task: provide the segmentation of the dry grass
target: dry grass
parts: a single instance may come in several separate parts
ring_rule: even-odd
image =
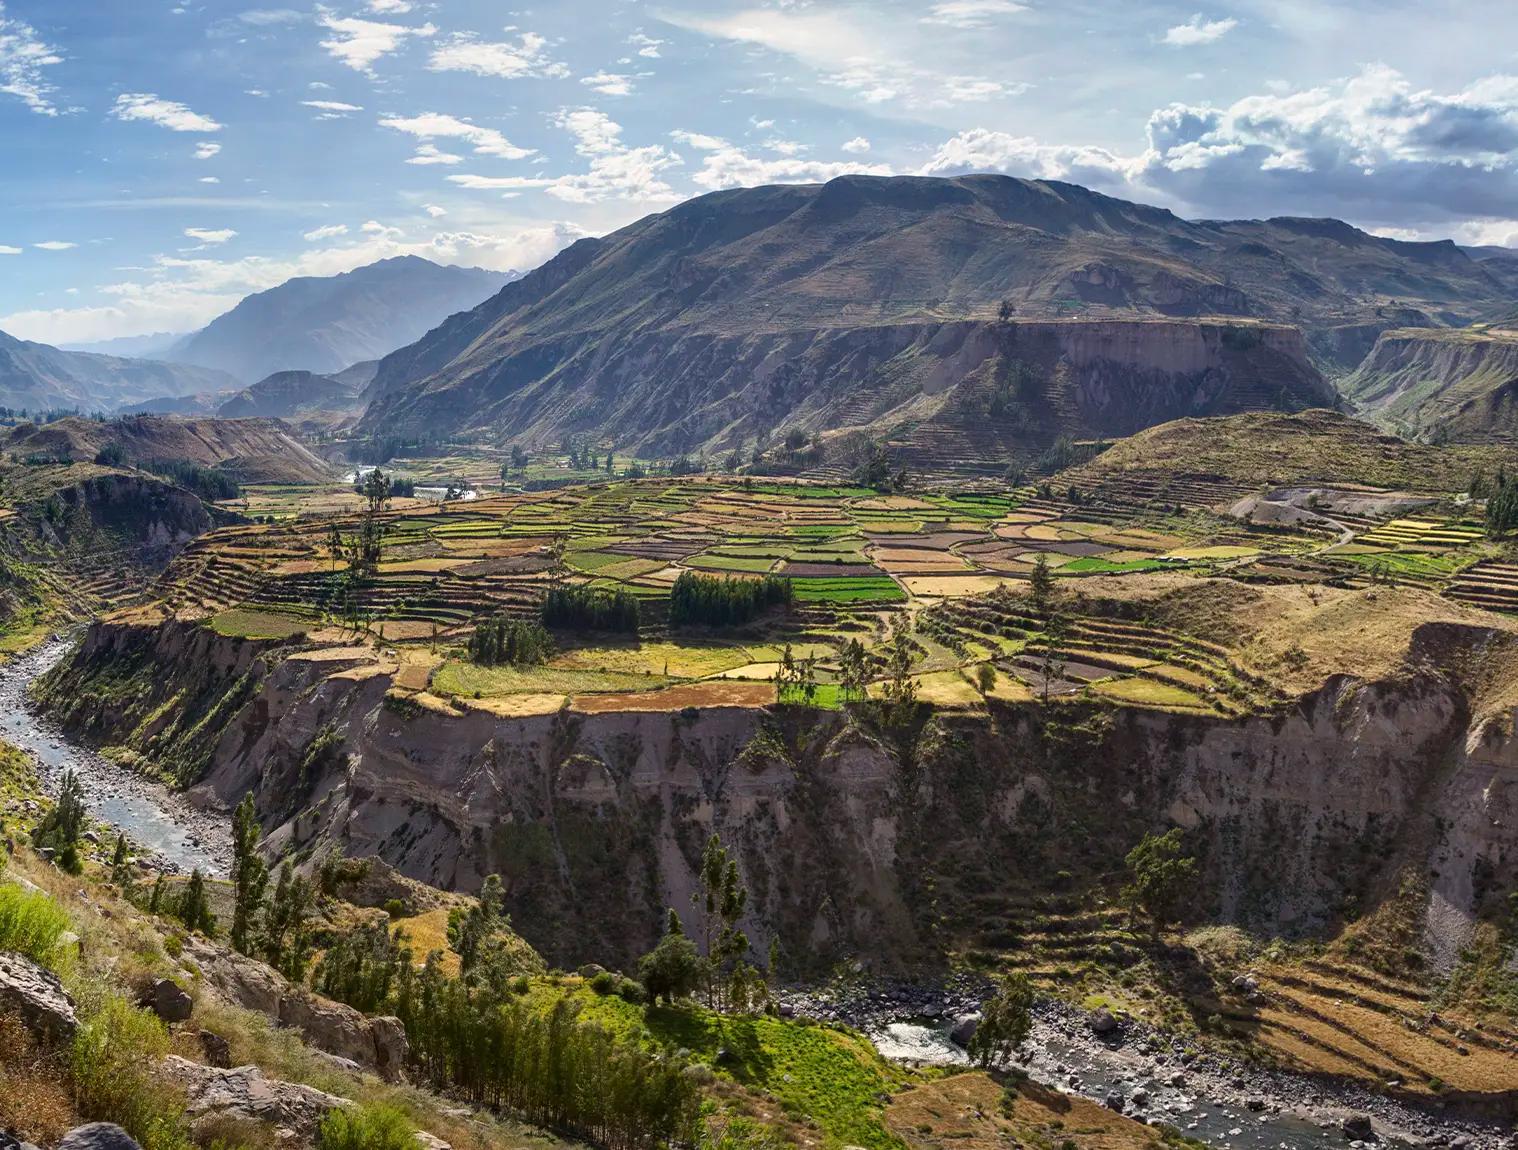
[[[66,1061],[59,1052],[41,1049],[25,1024],[13,1014],[0,1015],[0,1127],[36,1143],[51,1144],[77,1122],[66,1080]]]
[[[1003,1088],[984,1073],[967,1072],[913,1086],[896,1094],[885,1112],[886,1125],[913,1150],[1002,1150],[1016,1145],[1058,1146],[1071,1139],[1082,1150],[1143,1150],[1164,1145],[1158,1131],[1088,1100],[1027,1082],[1017,1086],[1013,1094],[1004,1094]]]

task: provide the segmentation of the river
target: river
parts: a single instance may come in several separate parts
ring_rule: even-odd
[[[31,682],[58,663],[72,648],[71,640],[55,639],[0,667],[0,738],[29,753],[36,763],[45,789],[56,796],[66,770],[74,770],[83,786],[90,815],[126,833],[138,856],[163,864],[166,869],[186,872],[196,867],[211,875],[227,875],[231,856],[229,818],[199,810],[179,794],[114,763],[90,749],[71,742],[57,726],[36,713],[29,704],[26,691]]]

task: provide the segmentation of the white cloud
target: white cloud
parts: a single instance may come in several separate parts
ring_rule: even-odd
[[[639,56],[646,58],[660,58],[660,48],[666,43],[666,41],[648,36],[640,29],[627,38],[627,43],[636,48]]]
[[[23,248],[6,245],[0,245],[0,255],[9,256],[19,255],[23,253]]]
[[[77,247],[77,243],[64,241],[44,241],[35,243],[32,246],[37,249],[54,252],[59,252],[73,249]]]
[[[634,77],[629,75],[609,73],[604,70],[581,78],[580,83],[589,87],[600,94],[615,96],[626,96],[631,94]]]
[[[343,119],[352,113],[362,111],[362,106],[338,101],[322,100],[303,100],[302,105],[316,110],[322,114],[317,119]]]
[[[850,139],[841,145],[841,150],[850,154],[862,154],[868,152],[871,147],[871,143],[867,138],[860,136]]]
[[[821,183],[845,174],[892,175],[892,168],[883,164],[867,164],[855,161],[825,162],[791,158],[769,159],[752,156],[725,140],[703,134],[675,131],[670,134],[676,141],[703,153],[702,168],[691,177],[694,183],[709,190],[777,183]]]
[[[515,44],[509,41],[491,42],[481,40],[471,34],[456,34],[432,51],[427,67],[433,71],[460,71],[488,77],[511,79],[534,77],[563,77],[569,74],[567,66],[549,59],[545,51],[547,40],[534,32],[522,32]]]
[[[361,225],[361,231],[367,235],[390,240],[398,240],[406,234],[399,228],[385,225],[376,220],[370,220]]]
[[[198,182],[205,184],[219,184],[220,182],[219,178],[214,176],[208,176],[204,177],[201,177]]]
[[[281,8],[279,9],[251,9],[239,13],[238,18],[241,22],[256,27],[269,27],[300,22],[306,19],[306,15],[293,9]]]
[[[303,239],[309,242],[314,242],[346,235],[349,229],[346,225],[336,224],[319,227],[310,231],[303,233]]]
[[[1020,13],[1027,10],[1027,6],[1014,0],[942,0],[932,6],[928,14],[921,18],[923,23],[941,24],[959,28],[974,28],[988,24],[998,17]]]
[[[1415,229],[1425,236],[1479,228],[1480,221],[1493,221],[1500,232],[1518,200],[1518,75],[1492,75],[1451,93],[1415,88],[1391,67],[1375,66],[1329,84],[1302,90],[1273,89],[1223,106],[1172,104],[1150,114],[1145,139],[1128,155],[1102,148],[1055,144],[984,128],[965,130],[942,144],[920,171],[931,176],[986,171],[1067,180],[1137,200],[1166,203],[1188,214],[1217,218],[1279,214],[1349,217],[1368,227]]]
[[[114,337],[196,329],[229,310],[246,295],[273,287],[297,276],[332,276],[393,256],[419,255],[437,262],[502,269],[530,270],[589,232],[570,222],[552,222],[513,229],[442,232],[412,241],[400,241],[387,234],[368,235],[344,246],[310,249],[289,260],[252,256],[234,260],[157,256],[145,278],[106,285],[100,289],[107,303],[77,308],[23,311],[0,317],[0,329],[22,338],[57,344],[95,341]]]
[[[1025,83],[943,72],[924,66],[923,61],[935,58],[935,54],[891,40],[891,22],[862,18],[854,10],[795,5],[776,8],[753,8],[726,15],[664,13],[663,18],[677,26],[713,37],[749,44],[792,57],[816,71],[818,84],[847,92],[868,105],[882,105],[894,102],[913,108],[936,108],[1018,94],[1029,87]]]
[[[576,153],[590,160],[588,172],[551,177],[531,176],[487,177],[469,173],[448,176],[450,182],[470,190],[495,190],[510,195],[526,190],[542,190],[551,196],[572,203],[594,203],[612,200],[667,204],[680,198],[659,174],[682,163],[681,157],[658,145],[630,148],[621,141],[622,127],[597,110],[589,108],[561,109],[553,123],[574,137]]]
[[[522,159],[535,154],[533,149],[522,148],[512,144],[499,130],[478,126],[467,120],[440,113],[430,112],[411,117],[392,117],[379,120],[381,125],[413,136],[421,140],[428,141],[438,138],[453,138],[462,140],[469,144],[477,154],[511,160]],[[432,160],[427,162],[453,162],[449,160]]]
[[[59,112],[51,101],[56,88],[45,79],[45,69],[64,62],[61,54],[41,40],[34,29],[24,22],[6,15],[4,3],[0,1],[0,93],[18,98],[35,113],[55,117]]]
[[[238,232],[232,229],[207,229],[195,227],[185,228],[183,233],[187,238],[194,239],[205,245],[222,245],[237,236]]]
[[[216,142],[204,141],[196,145],[194,156],[197,160],[208,160],[219,154],[222,150],[222,145]]]
[[[213,119],[195,112],[182,103],[163,99],[151,93],[123,93],[116,98],[111,114],[121,121],[146,121],[177,132],[213,133],[222,130],[222,125]]]
[[[335,59],[361,73],[372,75],[372,65],[379,59],[398,50],[409,37],[428,38],[436,34],[437,29],[429,23],[417,27],[355,18],[339,18],[324,10],[320,10],[319,23],[334,34],[332,39],[321,41],[321,46]]]
[[[432,144],[424,143],[417,146],[414,156],[404,161],[408,164],[421,166],[436,165],[443,165],[452,166],[463,162],[463,157],[453,153],[443,152]]]
[[[1164,35],[1163,42],[1169,45],[1179,47],[1188,47],[1214,43],[1238,26],[1238,22],[1234,17],[1207,21],[1201,13],[1196,13],[1187,22],[1169,28]]]
[[[436,219],[448,215],[447,211],[443,207],[433,204],[427,204],[423,206],[429,217]]]
[[[404,14],[412,11],[413,5],[409,0],[368,0],[368,6],[371,12],[379,14]]]

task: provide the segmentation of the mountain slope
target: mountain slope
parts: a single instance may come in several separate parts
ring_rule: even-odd
[[[1399,329],[1383,333],[1359,369],[1343,383],[1344,394],[1363,417],[1404,435],[1472,442],[1512,442],[1518,439],[1518,332],[1495,329]]]
[[[416,340],[452,313],[475,306],[510,280],[513,275],[472,268],[444,267],[417,257],[387,259],[338,276],[297,278],[247,299],[200,331],[178,342],[166,355],[174,361],[217,368],[249,384],[279,371],[295,369],[330,374],[363,360],[372,360]]]
[[[53,408],[76,408],[89,411],[111,410],[154,399],[233,390],[238,381],[220,372],[194,366],[62,350],[49,345],[20,340],[0,332],[0,406],[41,410]]]
[[[160,460],[192,463],[223,469],[242,482],[277,483],[321,482],[332,479],[332,469],[296,439],[280,421],[267,419],[202,419],[141,415],[102,421],[70,417],[40,427],[24,423],[13,430],[2,446],[19,456],[38,455],[90,462],[107,444],[120,447],[127,462],[137,464]]]
[[[355,406],[360,388],[346,384],[340,378],[303,371],[285,371],[275,373],[233,395],[216,409],[217,418],[224,419],[261,418],[289,418],[303,413],[323,411],[341,411]]]
[[[1374,332],[1418,315],[1431,323],[1464,320],[1512,298],[1505,286],[1451,243],[1413,244],[1373,237],[1336,221],[1187,222],[1164,210],[1119,201],[1067,184],[977,176],[954,179],[843,177],[824,185],[747,188],[704,196],[600,239],[583,240],[471,312],[452,317],[419,342],[382,360],[360,434],[467,432],[540,444],[577,432],[652,453],[725,448],[794,428],[808,433],[853,428],[900,438],[942,418],[979,428],[993,407],[1007,427],[981,446],[1014,453],[1059,434],[1120,434],[1162,418],[1335,402],[1309,358],[1334,371],[1353,365],[1364,350],[1336,359],[1345,326]],[[1177,344],[1213,350],[1176,357],[1164,349]],[[1113,320],[1129,324],[1120,334],[1098,334]],[[1301,337],[1254,321],[1300,326]],[[1101,351],[1071,356],[1070,340]]]

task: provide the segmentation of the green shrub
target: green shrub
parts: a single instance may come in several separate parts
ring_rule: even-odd
[[[403,899],[397,898],[391,898],[385,902],[383,908],[390,919],[397,919],[406,917],[406,905]]]
[[[59,938],[71,925],[66,913],[48,896],[40,892],[27,891],[18,886],[0,886],[0,950],[18,952],[40,963],[46,963],[55,950]]]
[[[332,1110],[323,1120],[318,1131],[317,1145],[320,1150],[418,1150],[419,1144],[412,1124],[403,1112],[393,1107],[380,1105]]]
[[[619,989],[619,980],[618,976],[608,971],[602,970],[593,976],[589,983],[590,988],[598,995],[610,995]]]
[[[624,977],[618,983],[617,992],[620,997],[629,1003],[640,1004],[645,1001],[646,995],[644,988],[641,983],[636,980]]]
[[[105,996],[98,1010],[85,1020],[76,1033],[70,1055],[76,1107],[85,1118],[119,1124],[147,1150],[187,1150],[190,1144],[184,1127],[184,1095],[155,1077],[152,1070],[169,1050],[169,1036],[163,1024],[149,1012],[137,1008],[115,994]]]

